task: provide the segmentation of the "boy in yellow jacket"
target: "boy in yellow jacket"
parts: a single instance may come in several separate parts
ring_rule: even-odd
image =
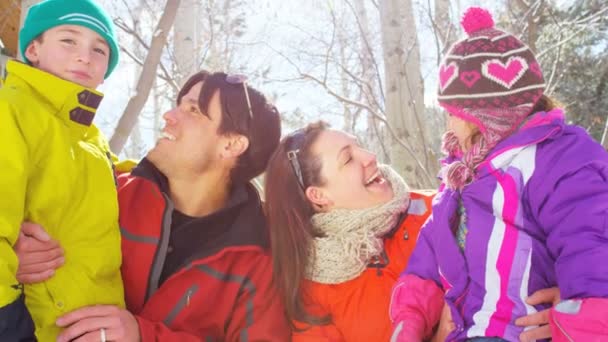
[[[113,168],[113,158],[106,140],[92,122],[103,95],[95,90],[114,69],[118,61],[118,50],[112,20],[93,0],[46,0],[31,8],[20,33],[20,50],[28,64],[11,61],[7,64],[7,77],[0,93],[0,160],[0,341],[34,341],[34,324],[36,338],[40,341],[54,341],[60,331],[55,322],[57,317],[80,307],[97,304],[111,304],[124,307],[123,290],[120,272],[121,261],[117,198]],[[25,221],[37,222],[46,228],[52,238],[59,241],[65,252],[65,265],[56,271],[55,276],[43,283],[21,286],[16,279],[17,261],[13,248],[18,237],[20,225]]]

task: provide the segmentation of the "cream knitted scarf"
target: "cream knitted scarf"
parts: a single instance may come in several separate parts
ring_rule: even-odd
[[[326,213],[316,213],[311,219],[313,228],[326,236],[313,239],[309,258],[310,262],[306,270],[305,278],[314,281],[327,284],[337,284],[353,279],[362,273],[365,269],[372,257],[380,255],[383,249],[383,236],[395,227],[401,214],[407,210],[410,199],[408,186],[396,172],[387,165],[380,165],[379,168],[381,172],[391,185],[394,193],[394,198],[387,203],[370,208],[353,210],[349,209],[336,209]]]

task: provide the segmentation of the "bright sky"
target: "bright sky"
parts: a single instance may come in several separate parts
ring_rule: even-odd
[[[295,1],[273,0],[244,1],[248,14],[248,32],[237,44],[239,63],[244,69],[227,71],[252,75],[251,84],[276,100],[277,107],[285,116],[297,109],[301,110],[312,120],[322,118],[340,126],[342,120],[335,114],[336,101],[320,87],[311,83],[292,80],[297,74],[294,66],[290,65],[285,59],[277,55],[276,51],[293,51],[295,47],[306,51],[309,46],[301,46],[311,31],[317,36],[331,35],[331,27],[327,22],[327,13],[330,6],[337,8],[346,2],[338,0],[317,0]],[[107,95],[102,104],[99,117],[96,122],[108,137],[111,137],[119,116],[128,102],[135,84],[137,75],[131,66],[128,55],[123,54],[121,64],[101,88]],[[425,80],[425,102],[429,105],[433,103],[436,86],[436,57],[433,45],[426,43],[422,49],[423,73]],[[454,0],[458,7],[462,9],[472,5],[483,5],[487,7],[500,6],[504,1]],[[153,143],[150,120],[144,120],[142,134],[148,149]],[[428,24],[421,24],[422,19],[418,17],[417,24],[419,40],[425,42],[429,40]],[[110,12],[115,10],[123,0],[100,0]],[[255,74],[271,66],[270,80],[255,78]],[[294,54],[290,56],[297,65],[307,68],[306,60],[300,60],[298,55]],[[167,110],[171,104],[165,101],[163,110]],[[421,3],[426,7],[428,2],[421,0],[413,0]],[[283,127],[286,133],[296,127]],[[152,116],[148,107],[144,116]],[[112,13],[124,17],[124,13]],[[311,67],[304,71],[315,70]],[[370,24],[374,23],[370,17]]]
[[[286,46],[292,46],[302,40],[303,34],[296,26],[306,29],[314,27],[321,16],[318,10],[319,6],[326,6],[326,1],[311,0],[303,2],[293,2],[273,0],[260,0],[244,4],[253,13],[248,19],[248,32],[238,43],[237,47],[239,55],[245,68],[231,71],[253,75],[271,65],[273,70],[271,80],[252,79],[251,84],[269,96],[276,98],[276,105],[282,113],[290,113],[299,108],[307,113],[320,113],[318,119],[322,116],[324,108],[334,105],[333,99],[317,86],[303,82],[287,82],[283,80],[293,78],[296,70],[273,51],[284,50]],[[105,94],[96,122],[105,134],[110,138],[119,117],[133,92],[137,77],[129,57],[122,53],[121,64],[99,89]],[[151,130],[152,124],[144,118],[142,135],[148,148],[154,144]],[[109,11],[116,11],[118,0],[101,0]],[[170,104],[165,102],[163,110],[167,110]],[[116,16],[124,16],[126,13],[112,13]]]

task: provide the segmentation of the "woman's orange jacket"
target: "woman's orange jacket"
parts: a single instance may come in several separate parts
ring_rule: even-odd
[[[306,280],[302,285],[302,293],[305,306],[309,313],[321,316],[330,315],[332,320],[329,325],[311,327],[300,322],[296,322],[296,326],[306,330],[293,333],[293,342],[346,341],[350,342],[365,341],[389,341],[392,330],[392,325],[389,318],[388,308],[392,289],[399,276],[404,269],[413,250],[421,227],[431,213],[431,203],[434,192],[411,192],[411,202],[407,215],[402,221],[398,229],[391,235],[384,239],[384,255],[370,264],[364,272],[356,278],[340,284],[323,284]]]

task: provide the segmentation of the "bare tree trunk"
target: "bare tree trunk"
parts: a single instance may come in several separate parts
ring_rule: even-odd
[[[138,159],[141,155],[141,146],[143,145],[142,140],[140,125],[135,125],[132,130],[129,139],[130,143],[125,150],[125,154],[127,158]]]
[[[173,40],[175,61],[177,69],[177,75],[176,80],[178,85],[182,86],[186,79],[197,71],[198,67],[198,59],[200,56],[200,51],[197,37],[199,29],[199,22],[198,24],[200,0],[182,0],[177,13],[173,31],[174,35]]]
[[[344,35],[343,29],[341,27],[337,27],[337,40],[339,52],[339,56],[341,65],[346,65],[347,63],[346,51],[348,44]],[[354,132],[355,123],[354,119],[353,112],[348,104],[344,104],[343,107],[344,108],[343,115],[344,118],[343,129],[348,132]],[[350,98],[350,87],[351,81],[349,77],[343,69],[339,72],[340,76],[341,90],[343,95]]]
[[[455,40],[458,32],[450,19],[450,0],[435,0],[435,14],[434,18],[435,26],[437,30],[443,46],[439,51],[439,55],[443,55]]]
[[[164,47],[166,43],[168,34],[173,24],[178,8],[180,4],[180,0],[167,0],[163,13],[154,32],[153,38],[148,51],[137,86],[135,95],[130,99],[119,121],[116,129],[110,141],[110,147],[117,155],[123,148],[133,127],[137,121],[138,116],[145,104],[149,95],[152,86],[156,77],[156,72],[161,56]]]
[[[604,128],[600,143],[601,143],[604,149],[607,150],[608,150],[608,138],[607,140],[608,132],[608,116],[606,119]]]
[[[533,52],[537,52],[536,43],[538,39],[538,30],[539,24],[542,25],[542,17],[540,14],[543,9],[543,1],[533,3],[527,3],[522,0],[513,1],[519,10],[519,14],[523,15],[524,24],[522,32],[526,32],[526,37],[524,40],[529,47]],[[514,21],[520,25],[522,24],[521,19],[520,21]]]
[[[129,137],[125,145],[125,155],[127,158],[138,159],[140,158],[139,150],[141,143],[141,121],[138,117],[129,135]],[[135,34],[130,37],[133,53],[139,61],[145,59],[145,50],[142,45],[138,43],[138,38]],[[142,66],[136,65],[132,68],[134,83],[133,88],[137,89],[138,78],[142,71]],[[144,0],[138,0],[133,12],[134,13],[141,13],[144,9]]]
[[[380,0],[380,14],[382,29],[382,43],[384,55],[385,73],[386,113],[388,122],[396,133],[398,138],[407,144],[407,149],[395,139],[392,140],[390,154],[392,166],[414,187],[434,187],[433,179],[430,175],[435,173],[436,167],[431,168],[435,163],[429,155],[430,151],[425,137],[426,125],[424,118],[424,87],[420,69],[420,58],[416,27],[411,0]]]
[[[598,84],[596,88],[596,95],[595,99],[592,104],[596,106],[599,101],[605,96],[604,93],[608,86],[608,67],[606,67],[603,72]],[[608,141],[607,137],[608,131],[608,117],[606,117],[606,122],[602,136],[601,141],[602,146],[603,145],[604,149],[608,150]]]
[[[160,135],[160,132],[162,128],[162,116],[164,113],[162,112],[161,97],[160,85],[156,84],[153,90],[153,141],[157,141]]]
[[[360,32],[360,44],[361,74],[362,83],[360,86],[360,101],[367,104],[379,113],[376,92],[376,77],[378,76],[374,65],[374,57],[370,46],[371,38],[370,27],[364,0],[354,0],[354,7]],[[373,114],[366,111],[367,123],[367,144],[371,147],[372,145],[375,151],[384,151],[384,136],[380,134],[379,126],[375,119]]]

